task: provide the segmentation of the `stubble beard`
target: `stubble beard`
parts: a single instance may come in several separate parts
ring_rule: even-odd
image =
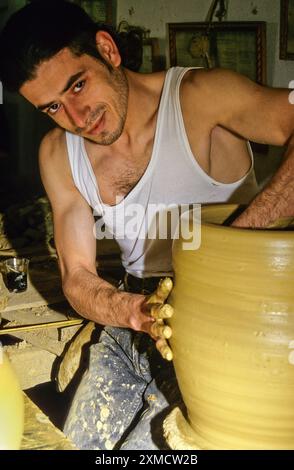
[[[115,109],[117,113],[118,119],[118,123],[116,129],[112,132],[104,130],[95,138],[89,138],[98,144],[108,146],[115,142],[121,135],[123,131],[127,115],[128,100],[129,88],[127,78],[124,71],[121,67],[120,69],[112,69],[110,72],[110,82],[115,93]],[[106,109],[100,106],[93,112],[93,120]]]

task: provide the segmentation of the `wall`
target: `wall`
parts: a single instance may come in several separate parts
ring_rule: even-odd
[[[135,25],[141,25],[151,30],[151,36],[160,38],[160,44],[161,54],[165,55],[167,46],[166,35],[166,23],[175,22],[204,21],[212,0],[165,0],[127,0],[118,0],[117,13],[117,21],[125,20],[129,23]],[[269,85],[285,87],[288,87],[289,81],[294,79],[294,61],[289,61],[279,60],[279,32],[280,10],[280,0],[228,0],[228,21],[267,21],[267,81]]]

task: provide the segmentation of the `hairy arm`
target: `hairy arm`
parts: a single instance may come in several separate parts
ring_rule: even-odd
[[[64,133],[59,130],[53,130],[45,137],[40,148],[40,165],[41,177],[52,206],[54,222],[54,235],[59,259],[63,289],[68,300],[77,312],[86,318],[103,325],[126,327],[149,333],[154,320],[144,311],[145,296],[141,295],[125,293],[120,291],[97,275],[96,268],[96,240],[93,233],[94,219],[90,207],[73,184],[69,166],[67,159]]]
[[[260,194],[257,195],[250,205],[231,225],[242,228],[248,227],[257,228],[265,228],[270,224],[281,218],[288,217],[294,217],[294,139],[291,135],[283,161],[281,165],[269,183]]]
[[[294,216],[294,107],[289,101],[289,94],[290,90],[269,88],[258,85],[245,77],[228,70],[214,69],[214,70],[195,73],[192,84],[194,88],[198,90],[197,97],[202,96],[204,109],[211,129],[217,126],[221,126],[246,139],[257,142],[280,146],[286,146],[286,151],[280,167],[269,183],[244,212],[232,225],[240,227],[264,227],[281,217]]]

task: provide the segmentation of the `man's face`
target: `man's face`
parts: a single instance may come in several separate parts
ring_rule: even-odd
[[[26,82],[20,89],[20,93],[36,107],[46,113],[61,127],[71,132],[82,136],[99,144],[109,145],[116,141],[121,134],[126,120],[128,96],[128,86],[124,71],[120,68],[114,67],[110,70],[99,61],[89,55],[76,56],[66,47],[49,60],[44,62],[38,67],[36,78]]]

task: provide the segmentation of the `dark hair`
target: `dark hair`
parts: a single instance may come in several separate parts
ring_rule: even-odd
[[[107,62],[102,58],[97,49],[95,37],[98,30],[103,30],[109,32],[120,49],[119,38],[110,26],[100,23],[96,23],[88,16],[84,10],[77,5],[64,0],[44,0],[30,3],[12,15],[0,35],[0,78],[5,88],[13,92],[18,91],[25,82],[34,78],[37,68],[42,62],[51,58],[66,46],[77,56],[87,54],[98,59],[107,66]]]

